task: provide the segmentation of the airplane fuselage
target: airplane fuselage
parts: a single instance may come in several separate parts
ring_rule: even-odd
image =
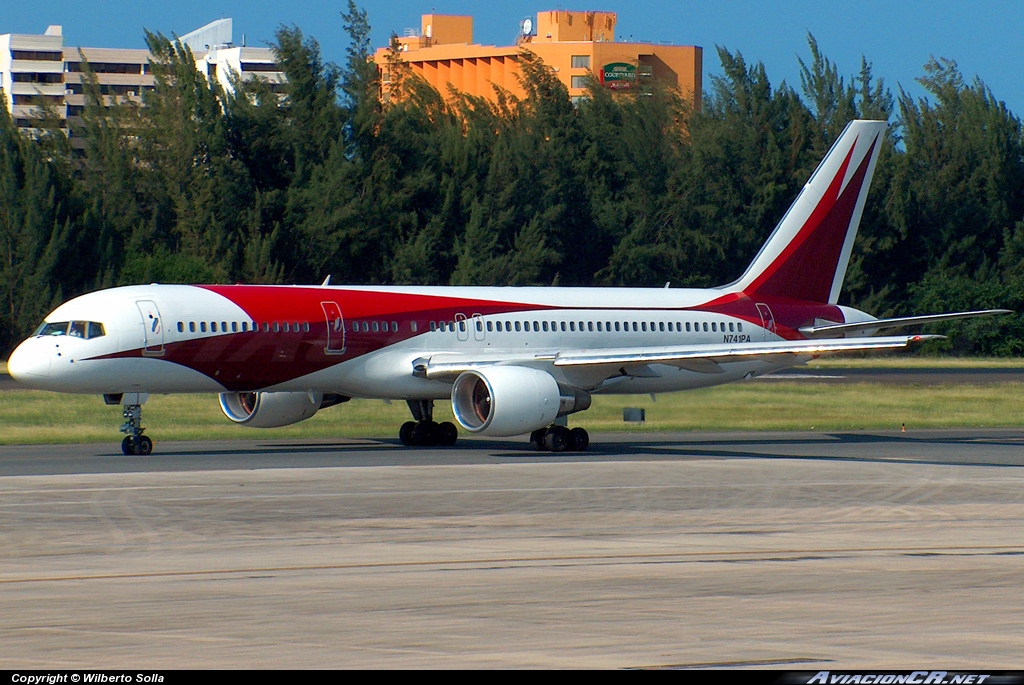
[[[557,380],[591,392],[629,394],[673,391],[724,383],[802,363],[811,355],[742,362],[719,368],[658,364],[627,364],[610,374],[607,367],[559,367],[554,363],[561,350],[652,349],[671,346],[719,344],[737,346],[805,337],[797,329],[821,320],[839,323],[871,319],[865,314],[842,306],[771,299],[763,303],[715,289],[367,287],[146,285],[115,288],[77,297],[52,312],[37,334],[23,343],[11,358],[11,368],[34,387],[74,393],[200,393],[320,390],[355,397],[399,399],[443,399],[451,394],[451,383],[415,373],[418,360],[456,364],[462,357],[480,363],[514,363],[549,371]]]

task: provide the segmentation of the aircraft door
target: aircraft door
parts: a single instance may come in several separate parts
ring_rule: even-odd
[[[150,300],[140,300],[136,302],[141,315],[143,326],[143,356],[163,356],[165,350],[164,345],[164,331],[162,318],[155,302]]]
[[[327,340],[324,349],[324,353],[328,355],[339,355],[344,353],[346,348],[345,335],[345,326],[341,310],[338,304],[332,301],[323,301],[321,304],[325,316],[327,327]]]
[[[768,334],[776,335],[776,326],[773,315],[768,305],[763,303],[757,303],[756,306],[762,322],[763,334],[763,340],[768,340]]]

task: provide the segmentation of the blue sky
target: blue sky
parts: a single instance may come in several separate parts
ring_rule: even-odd
[[[401,3],[365,0],[359,5],[368,11],[375,47],[385,45],[391,32],[419,26],[421,13],[473,14],[476,43],[511,45],[520,20],[547,9],[608,10],[618,13],[617,35],[637,40],[703,46],[705,78],[720,71],[715,45],[741,52],[748,62],[764,61],[773,86],[784,80],[799,88],[798,56],[808,61],[807,32],[814,34],[824,54],[847,76],[859,70],[861,54],[874,64],[874,73],[895,91],[898,83],[918,97],[924,94],[914,81],[931,55],[955,59],[968,80],[978,75],[1015,114],[1024,117],[1024,3],[1011,1],[883,0],[837,3],[803,0],[773,3],[746,0],[617,2],[606,0],[567,4],[512,0],[494,4],[455,0]],[[233,17],[236,43],[244,33],[249,46],[270,43],[279,24],[295,25],[319,41],[326,59],[341,62],[347,45],[340,14],[348,3],[298,0],[253,2],[234,0],[177,0],[168,3],[115,0],[37,0],[28,3],[9,0],[0,11],[0,33],[41,33],[48,24],[63,24],[66,45],[144,47],[143,28],[180,35],[220,17]]]

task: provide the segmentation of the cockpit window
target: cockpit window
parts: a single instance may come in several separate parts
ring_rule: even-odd
[[[66,335],[69,326],[69,322],[49,323],[44,322],[36,332],[36,336],[61,336]]]
[[[88,339],[101,337],[105,335],[105,329],[102,323],[95,322],[75,321],[69,322],[56,322],[50,323],[44,322],[37,330],[35,335],[40,336],[67,336]]]

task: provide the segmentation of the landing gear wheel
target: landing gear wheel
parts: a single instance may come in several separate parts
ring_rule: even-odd
[[[436,433],[437,443],[442,446],[451,446],[456,443],[458,436],[458,432],[456,427],[453,423],[445,421],[438,425]]]
[[[569,444],[569,431],[566,427],[557,425],[550,428],[544,438],[544,442],[547,449],[553,452],[561,452],[566,450]]]
[[[412,432],[413,444],[419,446],[431,446],[436,444],[436,439],[438,430],[438,426],[435,422],[428,420],[416,422]]]
[[[135,444],[135,454],[144,456],[152,453],[153,445],[153,441],[147,436],[144,435],[137,438]]]
[[[122,452],[126,455],[140,455],[144,456],[152,453],[153,445],[153,441],[147,436],[128,436],[123,439],[121,444]]]
[[[416,444],[414,441],[413,435],[416,425],[416,423],[412,421],[406,421],[401,427],[399,433],[399,438],[402,444],[408,446],[412,446]]]
[[[579,426],[569,431],[568,447],[571,451],[578,452],[582,452],[587,450],[589,446],[589,435],[587,431]]]
[[[530,436],[530,449],[534,451],[545,451],[547,448],[545,444],[545,437],[547,433],[547,428],[542,428],[532,432]]]

